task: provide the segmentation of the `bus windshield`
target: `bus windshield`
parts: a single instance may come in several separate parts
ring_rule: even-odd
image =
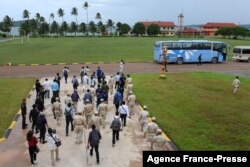
[[[237,48],[236,47],[233,51],[233,53],[239,53],[237,54],[241,53],[241,49]]]

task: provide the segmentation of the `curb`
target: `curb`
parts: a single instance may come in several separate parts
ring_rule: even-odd
[[[79,65],[83,64],[82,65],[86,64],[84,65],[99,64],[116,64],[121,62],[116,62],[110,61],[112,62],[87,62],[83,63],[78,62],[72,63],[64,63],[66,62],[58,63],[54,63],[38,64],[14,64],[8,65],[10,64],[0,64],[0,66],[45,66],[60,65]],[[147,61],[129,62],[129,61],[125,63],[153,63],[153,61]]]
[[[171,145],[171,146],[174,150],[175,151],[179,151],[180,149],[173,143],[175,142],[171,142],[173,141],[162,131],[162,134],[163,136],[166,140],[169,145]],[[141,112],[143,109],[139,103],[138,106]],[[148,118],[149,122],[151,122],[151,117]]]
[[[14,117],[14,120],[13,120],[8,128],[8,129],[5,130],[4,137],[1,137],[0,139],[0,143],[8,139],[8,138],[11,133],[11,132],[15,127],[16,123],[21,115],[21,109],[19,109],[17,113]],[[32,89],[26,98],[26,101],[28,101],[32,95],[32,93],[35,89],[35,87],[34,85]]]

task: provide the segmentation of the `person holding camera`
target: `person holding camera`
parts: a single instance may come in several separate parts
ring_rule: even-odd
[[[60,160],[59,155],[59,149],[56,143],[58,140],[59,142],[59,138],[56,134],[56,131],[54,130],[51,129],[53,128],[48,128],[48,147],[50,151],[51,159],[51,165],[54,166],[55,166],[55,161],[59,161]],[[56,155],[56,159],[55,160],[54,155]]]

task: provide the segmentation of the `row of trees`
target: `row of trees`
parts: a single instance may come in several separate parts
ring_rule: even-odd
[[[229,28],[223,28],[219,30],[214,34],[216,35],[220,35],[224,37],[224,38],[228,37],[229,38],[233,37],[231,38],[238,39],[240,37],[246,38],[244,37],[249,36],[250,36],[250,31],[247,29],[243,27],[229,27],[231,28],[227,27]]]
[[[101,35],[106,34],[110,35],[115,28],[116,33],[119,35],[127,34],[131,31],[131,27],[126,23],[117,22],[116,25],[113,20],[109,19],[107,20],[106,24],[102,22],[102,18],[99,12],[96,13],[96,23],[93,21],[88,22],[88,10],[89,6],[88,2],[83,3],[83,7],[86,11],[86,23],[82,22],[83,23],[78,24],[78,9],[75,7],[72,8],[71,13],[72,16],[75,17],[75,21],[68,23],[64,20],[65,11],[60,7],[57,12],[58,17],[62,19],[61,25],[54,20],[56,14],[51,13],[49,17],[49,22],[47,22],[45,18],[38,13],[35,14],[34,18],[30,18],[30,12],[25,9],[22,14],[24,20],[21,25],[19,30],[20,34],[25,36],[29,34],[34,36],[39,35],[49,35],[47,34],[54,35],[66,35],[67,33],[71,33],[77,35],[77,33],[83,33],[87,35],[90,33],[93,35],[97,33]],[[134,26],[132,32],[137,35],[141,35],[147,33],[150,35],[156,35],[160,33],[160,27],[157,25],[151,25],[146,28],[143,24],[138,22]],[[9,36],[12,27],[14,23],[13,19],[6,15],[3,19],[2,23],[0,25],[0,30],[7,33]]]

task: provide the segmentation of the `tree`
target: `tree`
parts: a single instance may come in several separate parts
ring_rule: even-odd
[[[12,27],[14,23],[13,19],[11,18],[7,15],[3,18],[3,21],[1,25],[1,29],[3,32],[7,32],[8,35],[10,35],[10,32]]]
[[[75,37],[76,35],[77,30],[78,32],[78,27],[76,23],[77,22],[71,22],[70,27],[70,31],[75,33]]]
[[[106,28],[104,24],[103,25],[102,21],[99,21],[97,25],[97,30],[100,34],[101,35],[106,32]]]
[[[29,15],[30,15],[29,11],[25,9],[23,12],[23,18],[26,19],[26,17],[28,21],[29,19]]]
[[[40,26],[39,31],[38,30],[39,35],[47,35],[49,31],[49,24],[45,22],[41,22]]]
[[[96,26],[94,22],[95,21],[90,21],[89,26],[89,31],[92,33],[93,37],[95,32],[96,34],[97,28],[96,30]]]
[[[35,17],[37,22],[40,22],[40,17],[41,17],[39,13],[36,13]]]
[[[25,28],[27,31],[25,31],[25,33],[22,34],[28,35],[30,31],[29,29],[29,15],[31,14],[29,12],[28,10],[25,9],[25,10],[23,11],[23,17],[24,19],[27,19],[27,22],[26,23],[27,25],[25,25]],[[26,27],[27,26],[27,27]],[[27,28],[27,29],[26,28]]]
[[[45,19],[42,15],[40,18],[40,23],[44,23],[45,21]]]
[[[131,31],[131,28],[128,24],[124,23],[123,23],[121,27],[121,34],[128,34],[129,31]]]
[[[57,13],[59,17],[62,17],[62,22],[64,22],[63,15],[64,17],[64,10],[60,8],[59,8]]]
[[[116,32],[119,34],[117,35],[121,34],[121,30],[122,24],[123,23],[119,22],[116,24]]]
[[[51,13],[49,18],[53,19],[51,20],[54,21],[54,16],[55,18],[54,13]]]
[[[107,24],[107,28],[109,29],[109,33],[112,33],[112,28],[114,28],[114,24],[116,24],[110,19],[108,19]]]
[[[81,23],[79,27],[79,32],[86,33],[86,24],[85,23]]]
[[[145,27],[143,23],[138,22],[134,25],[133,29],[133,33],[138,34],[136,35],[141,35],[145,33]]]
[[[50,27],[50,33],[53,34],[58,34],[59,32],[59,26],[57,22],[55,21],[53,21]]]
[[[29,23],[28,20],[25,20],[21,25],[19,29],[19,31],[20,35],[25,36],[30,33]]]
[[[98,13],[100,12],[96,13],[96,17],[95,17],[97,21],[100,21],[102,18],[100,13]]]
[[[38,24],[36,20],[35,19],[31,19],[29,23],[30,27],[30,31],[32,35],[36,35],[36,34],[38,31]]]
[[[229,39],[231,36],[235,39],[238,39],[239,35],[240,36],[244,38],[248,35],[249,31],[249,30],[243,27],[227,27],[223,28],[219,30],[214,34],[216,35],[220,35],[224,37],[224,39],[227,35]]]
[[[75,22],[77,26],[78,24],[77,18],[78,14],[78,9],[75,7],[73,7],[71,13],[71,15],[75,16],[76,22]]]
[[[86,21],[87,27],[89,23],[88,22],[88,11],[89,5],[87,1],[83,4],[83,7],[86,11],[86,15],[87,23]],[[86,29],[87,31],[87,36],[88,34],[88,28]]]
[[[152,24],[148,26],[147,31],[148,35],[150,35],[154,36],[160,34],[160,27],[159,26],[155,24]]]
[[[61,25],[61,28],[60,29],[63,35],[65,35],[65,31],[66,33],[69,29],[68,25],[66,21],[63,21]]]

